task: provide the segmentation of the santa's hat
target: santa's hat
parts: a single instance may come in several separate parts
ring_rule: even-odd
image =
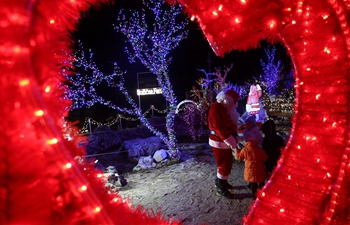
[[[217,101],[220,103],[225,101],[226,100],[230,99],[232,101],[236,103],[239,99],[240,98],[238,93],[233,90],[229,89],[228,90],[219,92],[217,96],[216,97]]]

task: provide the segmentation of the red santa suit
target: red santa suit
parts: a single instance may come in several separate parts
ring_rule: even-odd
[[[216,159],[217,169],[217,177],[222,180],[227,180],[232,168],[233,160],[232,149],[236,148],[237,142],[233,134],[237,133],[237,127],[239,115],[235,109],[237,107],[237,103],[239,96],[234,90],[229,90],[225,92],[221,92],[216,96],[217,101],[213,103],[209,110],[208,121],[208,125],[211,132],[209,138],[209,144],[212,148]]]
[[[260,110],[260,98],[262,95],[262,90],[259,84],[255,85],[253,85],[255,84],[251,85],[250,90],[247,101],[246,106],[246,110],[249,114],[250,115],[258,115]]]

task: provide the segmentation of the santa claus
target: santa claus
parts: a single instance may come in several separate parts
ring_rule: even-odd
[[[216,161],[217,167],[217,176],[215,183],[217,190],[216,195],[232,199],[233,197],[232,193],[228,190],[233,188],[227,181],[231,171],[233,163],[232,149],[237,148],[237,128],[239,115],[236,109],[238,105],[239,94],[233,90],[226,90],[220,92],[216,97],[216,102],[212,104],[209,110],[208,121],[208,125],[210,130],[209,145],[212,147]]]

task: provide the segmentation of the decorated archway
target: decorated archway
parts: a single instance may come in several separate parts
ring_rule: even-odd
[[[196,102],[195,102],[191,100],[184,100],[182,101],[177,105],[175,113],[179,113],[180,112],[180,108],[181,106],[186,104],[190,104],[194,105],[197,110],[199,108]]]
[[[234,49],[243,50],[256,47],[260,38],[273,42],[280,39],[286,45],[293,60],[295,69],[297,98],[292,133],[277,170],[261,193],[245,220],[245,224],[348,224],[350,220],[349,177],[349,30],[348,23],[349,3],[345,0],[292,1],[288,0],[179,0],[191,17],[199,22],[204,33],[216,54],[221,56]],[[39,224],[79,224],[170,224],[158,215],[150,216],[139,210],[131,210],[127,201],[106,193],[99,178],[100,173],[90,166],[73,159],[73,155],[81,155],[82,150],[64,140],[60,131],[64,109],[70,103],[59,101],[61,92],[57,87],[59,77],[57,65],[63,55],[56,55],[63,48],[68,50],[70,42],[66,28],[73,30],[81,11],[109,0],[0,0],[0,25],[2,33],[0,37],[1,114],[0,187],[0,224]]]
[[[295,88],[297,99],[295,103],[292,132],[287,146],[275,172],[252,207],[250,213],[245,219],[245,224],[349,224],[350,204],[349,122],[349,77],[349,47],[350,43],[349,34],[349,2],[340,0],[320,0],[316,1],[300,0],[295,1],[283,0],[215,0],[177,0],[183,5],[191,18],[198,21],[207,39],[218,57],[233,50],[244,50],[257,47],[260,39],[265,39],[272,43],[280,40],[286,46],[293,61],[296,70],[295,77],[296,81]]]

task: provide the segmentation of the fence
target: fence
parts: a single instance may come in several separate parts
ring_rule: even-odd
[[[118,124],[118,130],[124,129],[123,128],[123,121],[133,121],[131,122],[139,121],[139,118],[131,117],[127,117],[122,114],[117,114],[113,119],[106,122],[105,123],[99,122],[91,118],[85,118],[85,120],[83,126],[80,133],[85,134],[92,133],[92,127],[106,126],[110,127],[116,124]],[[154,117],[154,112],[156,112],[160,114],[165,114],[167,113],[167,109],[161,110],[155,108],[152,104],[149,109],[144,113],[145,118],[149,115],[153,117]]]

